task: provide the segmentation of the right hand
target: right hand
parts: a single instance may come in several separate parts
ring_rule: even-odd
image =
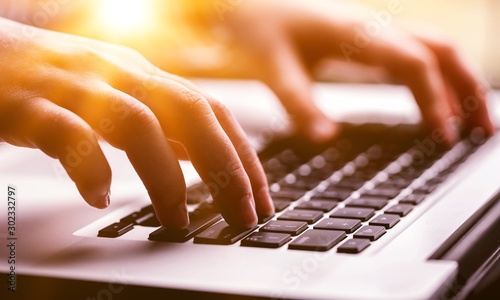
[[[234,226],[251,227],[257,223],[257,215],[268,216],[274,213],[265,176],[256,154],[247,141],[243,132],[230,112],[221,104],[203,93],[192,83],[158,69],[133,50],[79,37],[36,29],[36,38],[27,37],[23,25],[0,18],[0,140],[18,146],[38,148],[49,156],[59,159],[85,200],[94,207],[103,208],[108,207],[111,178],[111,169],[98,143],[98,134],[115,147],[124,150],[147,189],[159,220],[165,226],[180,228],[188,225],[185,182],[178,161],[178,157],[188,155],[204,182],[213,187],[212,194],[227,222]],[[216,178],[224,177],[224,187]],[[73,158],[75,152],[81,155],[77,161]]]

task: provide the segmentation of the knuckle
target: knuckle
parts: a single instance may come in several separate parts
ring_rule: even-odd
[[[405,62],[410,71],[420,74],[427,73],[430,69],[434,69],[438,67],[438,62],[436,57],[430,50],[424,49],[420,49],[418,52],[414,53],[413,52],[408,54],[403,58]]]
[[[199,94],[195,92],[185,89],[180,90],[181,111],[184,116],[188,117],[192,122],[200,122],[205,121],[210,118],[210,116],[213,112],[207,100]]]
[[[124,123],[127,124],[124,129],[129,134],[143,134],[151,131],[151,128],[158,122],[154,114],[151,109],[141,103],[137,102],[137,103],[128,103],[128,113],[126,119]]]
[[[436,52],[443,56],[444,57],[454,57],[458,55],[457,47],[454,43],[448,40],[444,39],[441,40],[437,42],[436,43]]]
[[[223,119],[228,120],[232,118],[233,117],[233,113],[232,112],[227,106],[216,100],[212,98],[210,99],[209,99],[212,110],[219,116],[217,117],[222,117]]]

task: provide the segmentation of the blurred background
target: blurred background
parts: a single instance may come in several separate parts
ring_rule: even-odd
[[[402,12],[394,17],[397,21],[414,21],[426,23],[437,27],[450,36],[455,42],[461,46],[491,84],[500,89],[500,1],[496,0],[399,0],[404,8]],[[391,0],[343,0],[347,2],[356,2],[365,5],[366,13],[369,17],[370,12],[386,9]]]

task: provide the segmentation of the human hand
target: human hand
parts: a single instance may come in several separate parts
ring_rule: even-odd
[[[338,3],[314,1],[255,0],[240,2],[230,10],[222,10],[214,19],[214,28],[225,44],[230,45],[233,59],[229,60],[228,68],[240,76],[249,76],[263,81],[274,91],[294,121],[299,131],[313,141],[320,142],[331,139],[339,132],[337,126],[316,107],[312,98],[313,69],[324,60],[342,60],[382,69],[390,77],[408,86],[412,92],[420,109],[424,124],[431,130],[438,130],[446,145],[450,145],[458,140],[457,120],[468,128],[481,127],[489,134],[495,132],[486,108],[487,85],[476,73],[457,48],[444,38],[434,32],[410,31],[389,26],[381,28],[379,34],[369,34],[365,32],[370,21],[342,9]]]
[[[103,208],[109,206],[109,193],[112,175],[110,167],[98,143],[99,135],[112,145],[124,151],[146,187],[160,222],[166,226],[180,228],[188,225],[185,182],[177,157],[188,155],[204,182],[217,185],[212,194],[227,222],[236,226],[251,227],[257,223],[256,213],[263,216],[273,215],[274,210],[268,191],[266,178],[255,152],[248,143],[243,132],[229,111],[214,99],[206,95],[190,82],[157,69],[139,54],[129,49],[88,39],[37,29],[36,39],[26,37],[23,25],[0,18],[0,140],[18,146],[37,148],[60,161],[86,201],[94,207]],[[216,178],[223,176],[228,184],[220,186]]]

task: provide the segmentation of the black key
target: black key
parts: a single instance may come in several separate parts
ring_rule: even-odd
[[[358,231],[354,234],[354,238],[367,239],[371,240],[372,241],[378,240],[380,237],[386,233],[386,231],[385,227],[379,226],[364,226]]]
[[[387,230],[391,228],[400,221],[400,220],[399,216],[395,215],[387,214],[382,214],[373,219],[369,224],[372,225],[384,226]]]
[[[387,181],[379,184],[374,188],[377,189],[399,189],[401,190],[407,187],[411,182],[412,181],[402,180],[397,180],[391,181],[393,180],[389,180]]]
[[[326,251],[330,249],[337,244],[346,237],[345,231],[321,230],[308,230],[303,234],[295,239],[290,245],[289,243],[289,249],[303,250],[316,251]]]
[[[306,191],[286,190],[279,190],[281,191],[274,192],[270,192],[271,198],[274,199],[284,200],[295,201],[301,198],[306,192]]]
[[[365,181],[355,180],[343,180],[330,186],[331,189],[335,189],[335,188],[348,190],[355,191],[362,187],[365,183]]]
[[[421,203],[426,197],[426,195],[422,194],[415,194],[415,193],[409,195],[403,199],[398,202],[405,204],[417,205]]]
[[[346,206],[351,207],[357,207],[372,208],[378,210],[382,208],[387,205],[388,201],[380,198],[370,197],[367,196],[363,196],[359,199],[354,199],[347,204]]]
[[[401,191],[400,189],[390,188],[377,188],[372,190],[371,190],[364,193],[364,195],[371,196],[381,197],[391,199],[395,198]]]
[[[293,238],[288,234],[281,233],[265,232],[255,232],[250,235],[243,240],[242,239],[241,246],[261,247],[266,248],[278,248],[289,242]]]
[[[275,216],[273,215],[265,217],[259,216],[258,217],[258,224],[263,224],[267,222],[273,218]]]
[[[429,194],[433,192],[438,186],[438,184],[426,184],[420,187],[415,190],[414,189],[414,193],[421,194]]]
[[[322,200],[337,201],[341,202],[348,198],[352,193],[351,191],[341,190],[326,190],[324,191],[316,194],[310,199],[315,200]]]
[[[106,237],[111,238],[118,237],[133,229],[133,224],[131,223],[123,223],[119,222],[121,223],[114,223],[100,230],[99,229],[98,236],[101,237]]]
[[[375,209],[365,208],[360,208],[346,207],[348,208],[343,208],[333,212],[330,216],[330,217],[335,218],[341,218],[358,219],[362,221],[366,221],[372,217],[375,213]]]
[[[319,220],[323,215],[323,213],[319,211],[305,210],[288,210],[277,219],[280,220],[301,221],[307,222],[308,224],[312,224]]]
[[[412,211],[413,207],[413,205],[405,204],[398,204],[391,207],[384,212],[387,214],[395,214],[401,216],[399,217],[403,217],[405,216],[410,212]]]
[[[253,228],[249,229],[244,229],[236,227],[229,226],[225,221],[222,221],[212,226],[195,236],[194,243],[203,244],[209,244],[228,245],[233,244],[249,234],[258,227],[257,226]]]
[[[307,229],[308,227],[306,222],[288,221],[283,221],[277,220],[279,221],[272,221],[265,225],[259,230],[265,232],[269,232],[286,233],[295,236],[301,233]]]
[[[398,177],[390,177],[392,178],[388,180],[384,183],[379,185],[379,187],[384,188],[384,185],[390,185],[391,188],[398,188],[402,189],[408,187],[412,182],[412,180],[410,180]]]
[[[120,218],[120,223],[128,223],[136,225],[138,224],[137,220],[143,217],[149,213],[150,213],[147,206],[140,211],[134,212],[121,219]]]
[[[190,218],[190,223],[188,227],[184,229],[174,229],[162,227],[153,232],[149,236],[149,240],[155,241],[168,242],[185,242],[187,241],[206,228],[212,225],[216,222],[222,219],[221,215],[217,212],[213,210],[208,209],[204,209],[200,210],[199,209],[189,214]]]
[[[323,220],[316,225],[315,224],[314,229],[335,230],[342,230],[346,232],[347,233],[351,233],[361,227],[361,221],[354,219],[331,218],[328,218]]]
[[[311,200],[309,201],[305,201],[296,206],[296,208],[310,210],[317,210],[325,212],[327,212],[331,210],[337,206],[337,202],[333,201],[323,200]]]
[[[148,213],[153,212],[154,214],[154,210],[153,205],[148,205],[144,207],[139,211],[142,213]]]
[[[275,209],[276,212],[280,212],[287,208],[291,203],[290,201],[284,200],[273,200],[274,205]]]
[[[337,251],[340,253],[347,253],[356,254],[361,252],[369,246],[370,246],[370,241],[367,239],[358,239],[354,238],[347,241],[338,247]]]
[[[319,182],[320,181],[314,180],[316,181],[306,181],[300,180],[296,182],[291,184],[285,183],[280,183],[280,186],[285,190],[308,191],[318,186]]]
[[[150,227],[157,227],[161,226],[161,224],[157,218],[156,215],[152,214],[149,214],[139,220],[138,221],[138,225]]]

